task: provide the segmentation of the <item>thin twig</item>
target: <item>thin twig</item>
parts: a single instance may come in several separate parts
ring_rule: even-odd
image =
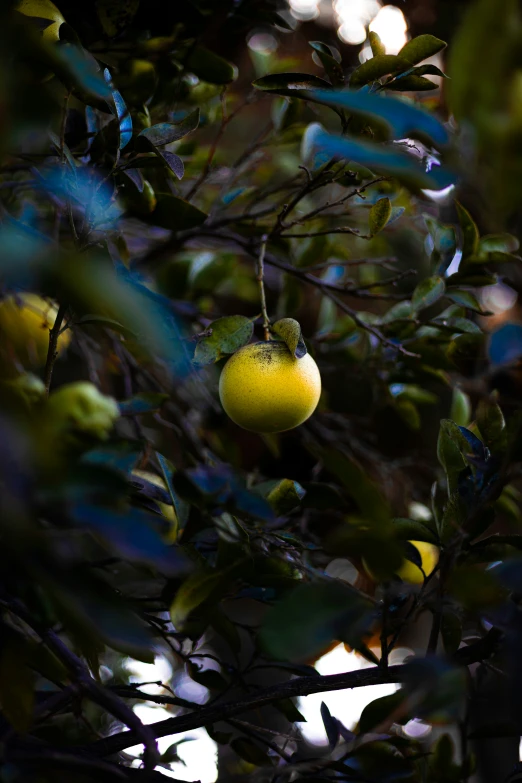
[[[257,274],[256,278],[258,282],[260,295],[261,307],[263,319],[264,338],[266,342],[270,340],[270,321],[267,312],[266,300],[264,282],[264,260],[266,252],[266,248],[268,239],[268,235],[263,235],[257,261]]]

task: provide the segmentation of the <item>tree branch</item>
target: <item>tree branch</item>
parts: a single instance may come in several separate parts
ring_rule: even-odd
[[[376,667],[339,674],[313,677],[300,677],[281,684],[274,685],[235,701],[203,707],[191,714],[165,719],[149,726],[156,738],[167,736],[191,730],[233,717],[242,713],[265,706],[282,699],[308,695],[313,693],[333,691],[383,683],[400,683],[405,668],[402,664],[388,668],[386,672]],[[102,757],[112,755],[141,742],[135,731],[127,731],[96,741],[88,748],[82,748]]]
[[[35,621],[22,603],[16,599],[4,598],[0,602],[10,611],[21,619],[40,636],[45,645],[50,649],[65,666],[73,680],[92,701],[105,709],[112,715],[130,728],[139,743],[143,743],[145,749],[144,756],[144,761],[146,769],[155,769],[159,756],[156,740],[153,732],[148,726],[144,725],[131,708],[116,695],[101,685],[92,677],[83,661],[71,651],[53,630],[43,628]]]
[[[408,668],[407,663],[383,668],[377,666],[338,674],[321,676],[301,677],[265,688],[239,700],[203,707],[193,713],[167,719],[148,726],[156,738],[172,735],[191,730],[239,715],[248,711],[264,707],[282,699],[299,697],[317,693],[364,687],[377,684],[400,683],[404,681]],[[497,650],[502,634],[497,628],[492,628],[482,639],[466,647],[460,648],[453,657],[453,662],[465,666],[480,662],[489,657]],[[96,742],[82,750],[91,752],[100,757],[112,755],[141,742],[135,730],[118,733]]]

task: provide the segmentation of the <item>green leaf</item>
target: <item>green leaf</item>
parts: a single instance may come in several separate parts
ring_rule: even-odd
[[[438,545],[439,541],[437,536],[433,530],[425,523],[419,520],[404,518],[394,518],[392,521],[393,529],[397,539],[409,541],[422,541],[433,544]]]
[[[284,95],[292,95],[300,91],[311,90],[315,88],[332,88],[328,82],[321,78],[311,74],[301,73],[281,73],[267,75],[255,80],[252,84],[256,89],[273,92]]]
[[[108,37],[113,38],[130,25],[139,7],[140,0],[96,0],[95,6],[97,15],[105,33]]]
[[[390,521],[390,512],[388,504],[376,485],[357,462],[336,449],[331,448],[314,452],[321,461],[325,469],[337,476],[344,485],[349,494],[353,497],[358,506],[361,513],[367,519],[385,525]]]
[[[397,78],[390,83],[386,85],[386,90],[391,91],[397,91],[401,92],[412,91],[417,92],[437,89],[438,85],[422,76],[413,74],[402,76]]]
[[[256,766],[272,766],[272,760],[262,748],[251,740],[244,737],[237,737],[230,742],[230,746],[232,749],[240,758],[249,763]]]
[[[296,481],[288,479],[270,481],[253,488],[257,492],[261,491],[263,495],[269,503],[277,516],[284,515],[298,506],[306,493],[305,489]]]
[[[340,64],[335,58],[332,53],[332,50],[324,43],[317,41],[313,41],[308,43],[316,52],[325,70],[333,85],[338,86],[344,84],[345,80],[344,73]]]
[[[505,232],[504,234],[496,234],[484,235],[479,242],[479,255],[486,254],[491,252],[510,253],[515,253],[519,248],[520,244],[518,239],[514,236]]]
[[[453,571],[448,581],[448,590],[465,608],[471,611],[478,611],[487,607],[499,605],[506,598],[506,591],[490,571],[480,570],[472,566],[461,566]]]
[[[384,46],[381,40],[379,35],[374,31],[370,31],[368,36],[373,56],[385,55],[386,51]]]
[[[418,311],[427,308],[439,300],[445,294],[445,283],[443,278],[438,276],[434,276],[424,280],[418,284],[413,293],[412,298],[412,304],[415,311]]]
[[[110,329],[119,333],[126,337],[135,338],[136,334],[122,324],[115,320],[107,317],[95,314],[89,314],[81,317],[76,323],[76,325],[83,326],[94,325]]]
[[[162,146],[179,140],[197,128],[200,120],[200,110],[197,108],[178,123],[161,123],[148,128],[143,129],[139,134],[136,140],[136,146],[138,150],[147,151],[152,147]]]
[[[187,69],[193,73],[200,79],[211,84],[224,85],[236,80],[238,75],[238,70],[235,65],[201,45],[197,45],[191,52],[186,64]]]
[[[405,700],[406,694],[400,689],[393,693],[377,699],[370,703],[363,709],[358,725],[358,734],[370,733],[381,724],[387,721],[388,717],[395,713]]]
[[[437,447],[437,456],[439,461],[446,473],[448,484],[448,495],[452,494],[457,488],[458,474],[467,466],[461,453],[460,442],[460,433],[456,424],[449,420],[442,420],[440,426]]]
[[[470,214],[457,200],[455,203],[462,235],[462,257],[464,261],[477,254],[479,243],[479,234],[478,229],[473,219]]]
[[[322,650],[334,639],[345,641],[357,650],[373,616],[371,603],[355,590],[338,582],[331,581],[314,584],[303,584],[289,593],[268,612],[260,633],[260,639],[265,649],[274,657],[281,660],[302,661],[309,659]]]
[[[176,232],[193,228],[203,224],[209,216],[188,202],[176,196],[168,194],[162,194],[158,196],[158,202],[154,211],[146,221],[153,224]]]
[[[466,290],[453,288],[448,288],[446,291],[445,296],[453,302],[466,308],[478,313],[482,313],[483,312],[479,302],[475,295],[471,292]]]
[[[253,321],[243,316],[226,316],[215,321],[210,324],[211,334],[200,339],[197,344],[193,362],[199,366],[207,365],[216,362],[225,356],[233,353],[250,341],[253,333]]]
[[[393,74],[408,69],[408,61],[401,58],[396,55],[381,54],[367,60],[355,69],[350,78],[350,87],[360,87],[370,82],[375,81],[387,74]]]
[[[271,326],[272,331],[281,337],[286,344],[290,352],[294,358],[299,359],[306,355],[307,349],[302,336],[300,324],[295,319],[289,318],[284,318],[279,320]]]
[[[498,404],[488,399],[481,399],[477,407],[476,419],[480,432],[486,444],[491,446],[497,443],[502,438],[506,426],[504,416],[501,409]]]
[[[467,265],[479,264],[483,265],[495,263],[507,263],[520,262],[521,260],[520,256],[514,254],[497,251],[489,251],[487,252],[483,251],[476,255],[468,256],[463,263],[463,271],[467,271]]]
[[[443,41],[430,34],[423,34],[413,39],[405,44],[398,54],[399,57],[414,65],[432,56],[445,48],[447,44]]]
[[[346,109],[367,119],[382,128],[390,138],[401,139],[408,137],[417,137],[439,146],[444,146],[448,144],[449,140],[448,132],[441,122],[432,114],[404,100],[389,96],[344,88],[340,90],[311,90],[305,94],[307,98],[342,109]]]
[[[376,235],[386,226],[390,219],[392,212],[391,202],[387,197],[379,199],[371,208],[369,215],[369,225],[371,234]]]
[[[432,75],[437,76],[443,78],[448,78],[447,75],[436,66],[432,64],[425,64],[411,69],[411,74],[420,76],[427,75]]]
[[[421,426],[421,421],[419,412],[415,404],[409,399],[398,397],[395,402],[395,409],[396,411],[408,427],[413,431],[418,431]]]
[[[197,571],[182,583],[175,596],[170,608],[170,614],[171,620],[176,630],[181,631],[192,612],[199,607],[211,597],[214,603],[218,603],[222,596],[229,587],[233,579],[236,567],[233,563],[229,568],[218,571],[208,569]]]
[[[347,160],[367,167],[373,172],[394,177],[412,187],[439,190],[451,184],[454,178],[452,174],[440,166],[433,167],[428,173],[418,162],[415,158],[400,148],[392,147],[347,137],[342,137],[327,133],[322,127],[314,123],[310,128],[314,130],[309,143],[318,150],[326,152],[329,156]]]
[[[453,390],[452,402],[450,412],[450,419],[452,420],[458,425],[466,427],[469,424],[471,415],[471,404],[469,396],[459,388],[455,387]]]

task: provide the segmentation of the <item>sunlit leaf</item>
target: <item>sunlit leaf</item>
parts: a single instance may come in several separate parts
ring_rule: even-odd
[[[369,222],[370,232],[374,235],[380,232],[389,222],[392,212],[392,208],[390,200],[387,198],[381,198],[371,207],[369,215]]]
[[[416,64],[436,54],[446,47],[446,43],[430,34],[424,34],[416,37],[406,43],[399,52],[398,56],[403,59],[412,64]]]

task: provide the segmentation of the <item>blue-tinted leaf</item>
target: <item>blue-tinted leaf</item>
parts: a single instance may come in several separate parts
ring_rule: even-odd
[[[158,452],[155,453],[158,460],[172,503],[176,513],[176,532],[179,533],[184,529],[189,517],[190,509],[190,505],[185,501],[181,499],[175,490],[172,481],[173,471],[165,457]]]
[[[374,172],[395,177],[400,180],[416,188],[424,188],[439,190],[448,186],[454,181],[454,176],[441,167],[433,167],[428,173],[414,157],[398,147],[378,145],[370,142],[332,135],[320,128],[316,128],[313,140],[314,146],[319,150],[323,150],[330,156],[355,162],[366,166]]]
[[[177,155],[168,151],[158,149],[156,152],[161,159],[165,162],[168,167],[172,172],[178,179],[182,179],[184,175],[184,165],[182,159]]]
[[[161,406],[170,396],[163,393],[146,392],[136,395],[128,400],[123,401],[118,404],[121,415],[126,416],[131,416],[149,413],[159,410]]]
[[[522,355],[522,325],[515,323],[506,323],[490,335],[488,352],[491,362],[495,365],[501,365],[513,363],[519,359]]]
[[[105,81],[111,89],[113,102],[115,107],[116,115],[119,121],[119,131],[120,135],[119,148],[122,149],[131,141],[133,129],[132,118],[124,101],[119,91],[115,90],[112,84],[110,71],[105,67],[104,74]]]
[[[200,119],[200,113],[199,108],[192,112],[179,122],[175,123],[161,123],[142,130],[138,136],[137,143],[137,148],[146,151],[153,147],[163,146],[181,139],[189,133],[193,131],[198,127]],[[146,142],[145,146],[142,142]]]
[[[435,116],[412,104],[396,98],[346,89],[331,91],[314,89],[304,94],[314,100],[359,114],[371,120],[376,122],[387,130],[391,138],[398,139],[409,137],[420,137],[432,142],[438,146],[446,146],[449,141],[449,136],[445,127]]]
[[[120,513],[116,511],[98,506],[83,504],[75,504],[71,510],[71,516],[77,524],[87,527],[101,536],[123,557],[131,561],[149,564],[158,568],[166,575],[174,576],[186,573],[190,570],[190,562],[179,550],[165,544],[157,528],[158,517],[136,508],[130,508]]]

